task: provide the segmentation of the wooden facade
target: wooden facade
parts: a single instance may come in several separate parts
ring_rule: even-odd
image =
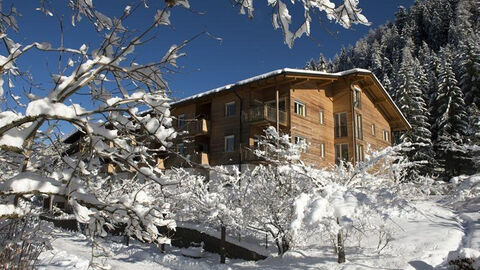
[[[307,162],[318,167],[332,166],[339,158],[338,150],[342,152],[341,157],[355,164],[363,158],[363,152],[369,148],[376,150],[392,145],[392,132],[406,130],[411,127],[373,74],[365,70],[356,69],[340,73],[328,73],[302,70],[284,69],[271,72],[251,79],[178,101],[172,105],[171,112],[177,120],[176,126],[179,131],[184,131],[176,141],[176,150],[182,157],[169,156],[164,162],[165,166],[183,166],[192,163],[211,166],[255,163],[260,160],[251,153],[257,136],[262,135],[265,128],[271,125],[290,135],[293,140],[306,140],[308,147],[301,157]]]

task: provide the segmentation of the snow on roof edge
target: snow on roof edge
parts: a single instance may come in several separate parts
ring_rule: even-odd
[[[202,97],[215,93],[221,92],[230,89],[234,87],[239,86],[263,79],[273,76],[278,75],[285,73],[309,74],[312,75],[319,75],[335,77],[340,77],[355,73],[361,72],[366,73],[371,73],[371,71],[364,69],[357,68],[344,71],[340,72],[332,73],[317,71],[308,70],[300,69],[286,68],[275,70],[262,74],[242,80],[232,84],[228,84],[220,87],[205,91],[198,94],[183,98],[177,101],[171,102],[171,105],[179,104],[184,102]]]

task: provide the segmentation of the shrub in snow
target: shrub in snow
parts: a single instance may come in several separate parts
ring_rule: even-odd
[[[194,222],[215,228],[223,226],[227,226],[231,229],[240,229],[242,226],[243,214],[239,200],[241,197],[239,186],[240,187],[241,176],[236,168],[231,171],[221,167],[215,169],[219,176],[208,180],[203,176],[191,174],[183,169],[173,169],[170,176],[174,179],[178,178],[179,183],[172,191],[177,193],[172,198],[172,210],[177,220]]]
[[[450,194],[451,199],[449,200],[453,203],[462,202],[467,202],[472,199],[479,198],[480,196],[480,174],[474,174],[476,175],[466,176],[465,175],[454,177],[449,181],[452,187]]]
[[[476,250],[468,248],[463,248],[457,251],[452,251],[448,253],[447,260],[448,264],[454,267],[455,270],[474,270],[480,268],[480,261],[479,263],[480,252]]]
[[[335,250],[338,254],[338,262],[345,262],[344,250],[346,237],[356,233],[360,238],[367,233],[377,232],[378,238],[377,249],[379,253],[392,239],[392,225],[388,222],[391,215],[399,212],[413,210],[408,203],[408,198],[414,194],[420,194],[424,187],[422,183],[403,182],[398,171],[403,171],[410,163],[401,159],[398,153],[404,146],[400,145],[395,147],[388,148],[368,156],[365,161],[354,167],[350,164],[341,164],[331,171],[323,171],[317,180],[321,185],[312,191],[300,194],[294,201],[294,217],[291,227],[292,234],[298,245],[304,243],[315,234],[326,234],[334,244]]]
[[[299,159],[305,145],[299,145],[291,143],[291,138],[287,135],[280,134],[272,127],[265,129],[265,134],[259,141],[259,147],[254,153],[265,159],[269,164],[256,166],[250,173],[249,177],[243,184],[244,192],[240,192],[245,196],[243,208],[246,209],[245,218],[246,223],[256,229],[269,233],[275,241],[279,254],[282,254],[291,248],[293,241],[293,237],[290,224],[292,223],[294,217],[293,206],[296,198],[301,194],[309,191],[316,187],[319,183],[315,181],[317,178],[317,171],[313,170]]]
[[[270,235],[274,240],[280,255],[286,252],[292,244],[290,225],[293,217],[293,205],[295,198],[303,192],[307,192],[317,185],[314,180],[316,171],[310,169],[300,161],[300,154],[304,146],[292,144],[288,135],[279,135],[273,127],[269,127],[259,142],[259,148],[254,152],[268,161],[268,165],[260,165],[250,170],[240,173],[236,167],[230,170],[223,168],[215,168],[217,176],[207,181],[204,177],[191,175],[183,170],[175,170],[171,177],[179,177],[179,184],[176,190],[180,196],[173,196],[172,210],[177,218],[183,221],[192,221],[216,228],[225,227],[234,232],[248,234],[250,230],[260,231]]]
[[[31,215],[27,215],[20,219],[12,219],[0,221],[0,264],[2,269],[35,269],[38,256],[47,249],[51,249],[50,242],[52,238],[50,234],[53,228],[51,224],[47,222],[38,220],[38,217]]]

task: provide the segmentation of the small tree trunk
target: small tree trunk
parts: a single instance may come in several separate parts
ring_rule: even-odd
[[[268,249],[268,234],[265,234],[265,249]]]
[[[283,254],[282,247],[282,246],[279,239],[275,239],[275,243],[277,247],[278,253],[278,255],[282,255]]]
[[[221,258],[220,259],[220,263],[225,264],[226,260],[226,228],[223,224],[221,227],[221,235],[220,250],[220,254]]]
[[[344,263],[346,259],[345,260],[345,255],[344,238],[342,229],[340,229],[337,235],[337,241],[338,259],[338,263]],[[339,224],[339,220],[337,217],[337,224]]]
[[[124,236],[124,242],[126,246],[129,246],[129,236],[130,235],[126,234]]]
[[[290,247],[290,240],[288,236],[284,235],[283,237],[282,235],[282,254],[288,251]]]
[[[338,245],[338,263],[344,263],[346,259],[345,258],[344,241],[343,233],[341,229],[338,233],[337,237]]]

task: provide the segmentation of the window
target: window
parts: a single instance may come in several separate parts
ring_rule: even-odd
[[[343,137],[347,136],[347,113],[338,113],[334,115],[334,132],[335,138]]]
[[[383,130],[383,139],[388,142],[390,141],[389,134],[389,132],[387,130]]]
[[[186,152],[186,149],[184,144],[182,143],[181,143],[177,145],[177,153],[182,156],[185,156]]]
[[[177,120],[178,124],[178,128],[182,128],[184,127],[186,122],[185,121],[185,115],[183,114],[179,115],[178,114]]]
[[[341,160],[342,161],[348,161],[348,144],[336,144],[335,147],[335,160],[336,164],[339,164]]]
[[[225,136],[225,152],[232,152],[234,151],[234,147],[235,139],[234,135],[228,135],[230,136]]]
[[[302,116],[306,116],[306,107],[304,103],[298,101],[294,101],[294,107],[295,105],[294,110],[295,114],[301,115]]]
[[[357,144],[356,147],[356,161],[364,161],[364,149],[363,145],[359,144]]]
[[[361,90],[358,86],[354,86],[354,106],[357,108],[361,108]]]
[[[371,127],[371,133],[374,137],[376,134],[376,129],[375,124],[372,124]]]
[[[301,145],[303,153],[304,152],[305,152],[307,147],[307,143],[306,138],[297,135],[297,136],[294,137],[294,143],[298,145]]]
[[[361,140],[363,139],[362,122],[362,115],[358,114],[356,114],[355,121],[355,130],[356,138]]]
[[[235,115],[236,111],[235,101],[231,101],[233,102],[226,103],[225,106],[225,115],[226,117]]]
[[[320,110],[319,113],[319,123],[323,125],[324,123],[324,114],[323,110]]]
[[[325,143],[321,143],[320,146],[320,156],[321,158],[325,158]]]

